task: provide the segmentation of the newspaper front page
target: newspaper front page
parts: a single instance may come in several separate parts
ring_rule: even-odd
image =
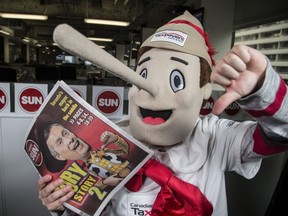
[[[34,166],[41,176],[48,174],[52,175],[54,180],[60,177],[65,181],[58,189],[68,184],[72,185],[74,192],[73,197],[64,205],[68,208],[81,215],[99,215],[105,207],[111,198],[145,163],[148,159],[152,156],[153,152],[100,113],[83,99],[67,85],[62,81],[58,81],[50,92],[38,111],[33,120],[31,125],[28,129],[24,148]]]

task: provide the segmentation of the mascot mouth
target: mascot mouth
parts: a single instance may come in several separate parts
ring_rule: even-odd
[[[140,107],[140,112],[143,118],[143,122],[147,124],[153,125],[157,125],[161,124],[165,122],[169,119],[172,114],[172,110],[152,111],[154,110],[145,109]]]

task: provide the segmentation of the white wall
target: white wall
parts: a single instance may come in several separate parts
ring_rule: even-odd
[[[213,56],[215,61],[225,55],[231,48],[233,27],[234,15],[234,0],[217,0],[219,1],[202,0],[202,7],[204,7],[204,29],[208,34],[210,41],[214,47],[217,53]],[[223,90],[223,88],[218,85],[213,84],[213,90]]]
[[[32,117],[25,117],[10,115],[2,116],[0,118],[0,171],[0,216],[16,216],[20,215],[39,216],[49,216],[50,214],[48,210],[43,206],[38,198],[37,182],[39,178],[36,170],[30,161],[24,150],[25,137],[27,129],[31,122]]]
[[[233,26],[234,16],[234,0],[219,0],[215,1],[207,0],[202,0],[202,5],[204,8],[204,29],[208,32],[210,40],[214,46],[218,54],[215,55],[215,59],[219,59],[221,57],[230,50],[231,46]]]

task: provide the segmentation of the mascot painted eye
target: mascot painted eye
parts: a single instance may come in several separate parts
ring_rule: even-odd
[[[146,79],[148,74],[148,72],[146,68],[144,69],[140,72],[140,76],[141,76]]]
[[[185,88],[185,80],[183,74],[178,70],[173,70],[170,76],[170,84],[173,91],[176,92]]]

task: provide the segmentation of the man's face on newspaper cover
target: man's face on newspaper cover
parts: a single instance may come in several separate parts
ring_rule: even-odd
[[[56,124],[51,127],[49,135],[47,141],[46,141],[49,149],[52,154],[56,159],[61,160],[85,160],[89,157],[90,153],[90,146],[82,140],[80,139],[73,133],[67,129],[60,125]]]

